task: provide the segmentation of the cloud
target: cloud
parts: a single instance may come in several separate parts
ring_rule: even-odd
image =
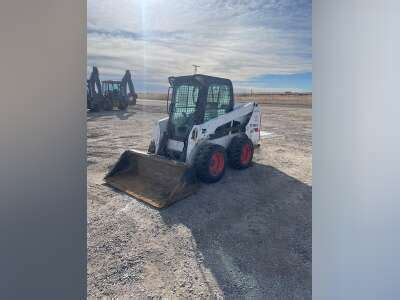
[[[88,0],[88,73],[93,64],[98,65],[102,77],[121,78],[126,68],[133,71],[135,83],[139,90],[163,90],[168,86],[167,77],[192,74],[192,64],[200,65],[199,72],[206,74],[230,78],[239,86],[252,86],[252,79],[269,74],[280,75],[311,72],[311,1],[280,1],[274,0],[266,1],[256,0],[244,1],[236,0],[202,1],[190,0],[173,1],[151,0]]]

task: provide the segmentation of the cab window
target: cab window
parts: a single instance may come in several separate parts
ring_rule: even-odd
[[[232,96],[230,87],[228,85],[218,84],[213,84],[209,86],[205,111],[204,120],[205,122],[214,118],[221,116],[230,111],[231,107],[231,100]]]

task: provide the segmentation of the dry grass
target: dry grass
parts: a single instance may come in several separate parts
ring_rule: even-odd
[[[312,93],[259,93],[257,94],[235,94],[236,101],[242,102],[255,101],[260,104],[288,105],[303,106],[312,107]],[[167,100],[167,94],[163,93],[138,93],[139,99],[160,100]]]
[[[287,105],[291,105],[312,106],[312,93],[264,93],[262,94],[252,94],[254,95],[246,94],[238,94],[234,96],[237,101],[244,102],[255,100],[258,104],[266,104]]]

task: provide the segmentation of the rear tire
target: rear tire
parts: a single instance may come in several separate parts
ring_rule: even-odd
[[[235,169],[244,169],[249,167],[252,161],[254,151],[254,147],[252,141],[246,136],[235,136],[232,140],[228,148],[228,157],[230,166]]]
[[[214,144],[208,144],[201,146],[196,156],[194,167],[198,178],[202,181],[208,183],[213,183],[219,181],[223,176],[225,171],[227,159],[225,150],[222,146]]]

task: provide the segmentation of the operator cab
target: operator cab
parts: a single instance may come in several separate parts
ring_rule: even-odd
[[[188,137],[193,126],[202,124],[212,119],[223,115],[233,110],[234,102],[232,82],[228,79],[221,78],[198,74],[193,75],[176,77],[169,77],[170,89],[172,89],[171,98],[171,103],[169,110],[168,137],[173,140],[179,141],[184,143],[184,151],[180,153],[173,153],[173,151],[168,151],[170,156],[176,159],[182,160],[187,146]]]
[[[121,92],[121,81],[109,80],[105,81],[103,81],[102,84],[103,94],[106,95],[111,95],[115,97],[119,96]]]

